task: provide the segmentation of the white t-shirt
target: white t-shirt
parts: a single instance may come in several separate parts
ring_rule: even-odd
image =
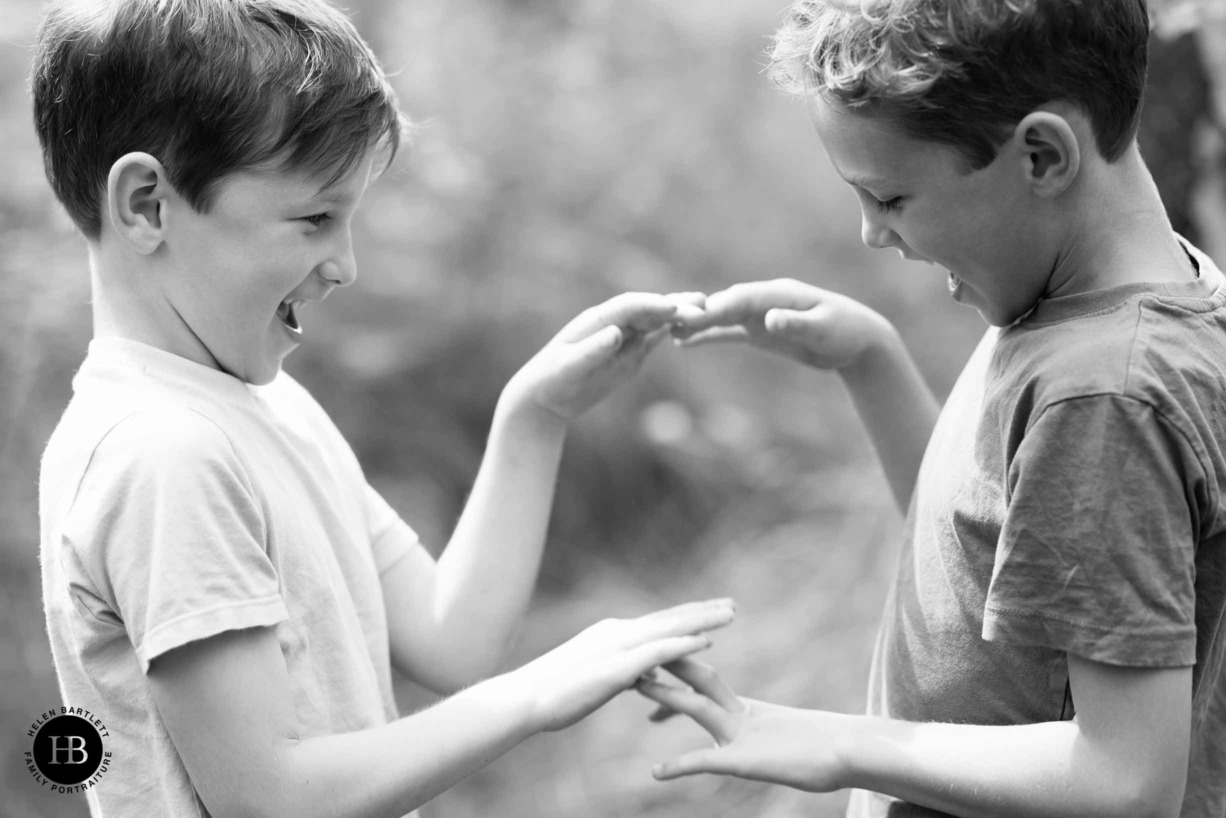
[[[153,703],[146,676],[151,660],[176,647],[233,629],[274,627],[291,680],[294,707],[302,738],[372,728],[397,717],[392,691],[387,626],[379,575],[420,544],[412,531],[367,483],[354,455],[326,414],[301,386],[284,373],[261,388],[167,352],[125,339],[95,338],[73,383],[74,395],[43,454],[40,482],[41,558],[45,614],[64,705],[88,709],[105,725],[104,749],[113,753],[106,771],[86,793],[95,816],[206,815]]]

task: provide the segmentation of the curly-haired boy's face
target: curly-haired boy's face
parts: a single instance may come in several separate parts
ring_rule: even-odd
[[[1041,297],[1051,270],[1039,245],[1032,196],[1017,165],[1002,155],[984,169],[969,172],[961,155],[947,145],[911,138],[889,122],[851,111],[818,97],[809,106],[818,135],[836,171],[856,192],[862,212],[862,239],[869,248],[896,248],[905,258],[931,262],[947,270],[951,297],[978,310],[989,324],[1004,327],[1028,311]]]
[[[351,283],[356,276],[349,222],[366,188],[372,160],[367,156],[339,181],[327,186],[327,176],[300,171],[243,171],[221,180],[208,213],[195,212],[181,200],[168,211],[164,246],[166,271],[161,292],[178,319],[165,328],[173,335],[166,347],[254,384],[268,383],[277,375],[283,358],[299,345],[303,331],[300,312],[304,303],[323,300],[333,288]]]

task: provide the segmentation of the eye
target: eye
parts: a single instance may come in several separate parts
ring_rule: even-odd
[[[332,218],[330,214],[326,213],[320,213],[303,217],[299,220],[309,223],[312,227],[319,227],[321,226]]]
[[[882,213],[889,213],[897,211],[901,207],[902,197],[894,197],[887,200],[875,200],[877,210]]]

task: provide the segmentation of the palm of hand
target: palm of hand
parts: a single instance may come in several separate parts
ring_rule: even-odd
[[[573,419],[601,400],[635,373],[649,353],[667,333],[668,326],[681,307],[695,304],[702,296],[693,293],[666,295],[643,293],[626,293],[586,310],[570,322],[512,378],[511,390],[540,408],[565,421]]]

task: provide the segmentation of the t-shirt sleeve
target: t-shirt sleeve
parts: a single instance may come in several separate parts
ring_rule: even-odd
[[[1120,396],[1104,395],[1067,400],[1048,407],[1026,433],[1008,470],[1009,500],[985,608],[984,639],[1051,647],[1109,664],[1143,667],[1177,667],[1195,664],[1194,583],[1195,531],[1188,490],[1199,463],[1181,435],[1146,403]]]
[[[254,489],[227,436],[209,420],[191,411],[132,414],[109,432],[95,450],[63,528],[63,547],[71,550],[123,624],[145,673],[153,659],[174,648],[231,630],[274,625],[288,617],[275,569],[267,553],[264,517]]]
[[[377,572],[381,575],[413,550],[422,547],[418,535],[399,515],[372,486],[365,484],[366,516],[372,550]]]

